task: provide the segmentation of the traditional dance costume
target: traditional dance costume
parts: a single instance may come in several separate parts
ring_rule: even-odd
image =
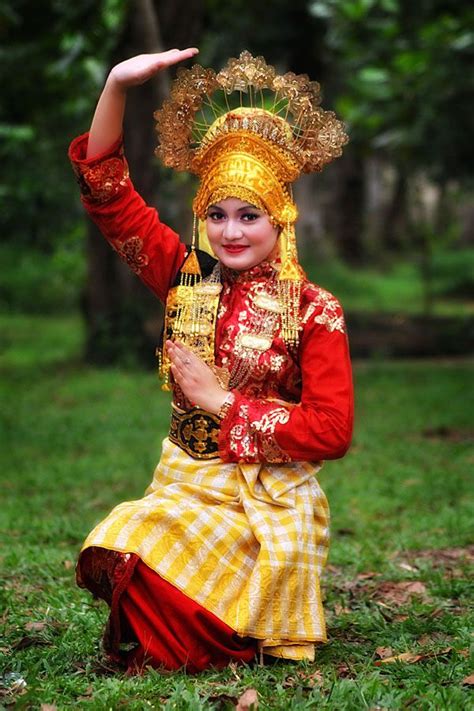
[[[120,504],[87,537],[78,563],[78,581],[112,606],[105,642],[110,655],[133,670],[147,664],[196,672],[211,666],[222,667],[232,660],[250,661],[258,649],[273,656],[295,659],[314,658],[314,643],[326,639],[319,580],[328,549],[328,505],[316,477],[323,460],[343,457],[351,440],[353,402],[349,354],[342,309],[333,295],[308,281],[297,261],[293,227],[297,214],[288,185],[303,170],[317,170],[338,155],[346,139],[340,121],[317,106],[317,85],[293,74],[280,77],[260,59],[244,53],[218,74],[197,67],[181,72],[163,109],[157,115],[161,142],[159,153],[167,165],[195,171],[202,179],[194,204],[195,217],[204,220],[208,206],[227,197],[239,197],[265,210],[280,229],[280,257],[244,271],[232,271],[193,246],[190,251],[133,189],[120,141],[104,154],[86,159],[87,134],[71,144],[70,156],[81,186],[84,205],[114,249],[166,306],[165,337],[182,341],[212,367],[224,388],[232,393],[217,417],[190,403],[175,382],[169,383],[169,362],[164,351],[160,369],[173,394],[171,424],[153,480],[142,499]],[[232,91],[242,94],[244,84],[252,105],[229,108]],[[195,113],[212,107],[212,119],[203,128]],[[216,119],[215,93],[224,93],[224,108]],[[267,109],[266,89],[273,89],[274,112]],[[283,99],[285,118],[278,114]]]

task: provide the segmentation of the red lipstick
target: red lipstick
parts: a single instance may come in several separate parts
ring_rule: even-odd
[[[223,245],[223,249],[228,252],[232,254],[238,254],[242,252],[248,248],[246,245],[232,245],[228,244],[230,245]]]

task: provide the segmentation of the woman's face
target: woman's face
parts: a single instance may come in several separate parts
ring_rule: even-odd
[[[278,228],[273,226],[267,214],[262,210],[248,203],[237,198],[228,198],[211,205],[208,209],[206,223],[207,235],[212,248],[217,257],[225,266],[238,271],[246,270],[269,258],[277,255],[277,241],[279,232]]]

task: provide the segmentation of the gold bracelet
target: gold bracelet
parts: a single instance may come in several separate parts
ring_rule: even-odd
[[[226,397],[217,414],[217,417],[221,420],[225,418],[230,410],[235,400],[235,396],[233,392],[229,392]]]

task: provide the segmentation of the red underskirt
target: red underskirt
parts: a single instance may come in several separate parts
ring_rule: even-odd
[[[186,669],[187,673],[197,673],[210,668],[223,668],[231,662],[250,662],[254,659],[257,649],[256,639],[239,637],[230,627],[154,572],[135,554],[124,554],[92,546],[81,554],[77,568],[77,581],[80,586],[88,588],[95,596],[105,600],[110,605],[110,615],[104,638],[104,647],[112,660],[126,667],[129,673],[140,673],[147,665],[168,670]]]

